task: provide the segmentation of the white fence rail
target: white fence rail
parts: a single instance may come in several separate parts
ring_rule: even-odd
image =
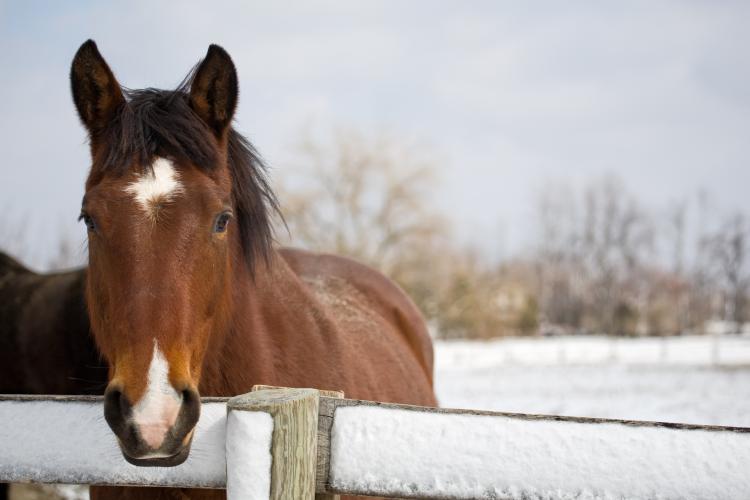
[[[189,460],[174,468],[141,468],[129,465],[122,456],[103,418],[100,398],[0,397],[0,482],[25,482],[155,485],[228,489],[230,499],[313,498],[313,494],[345,494],[434,499],[493,498],[725,498],[747,498],[750,487],[750,428],[738,428],[426,408],[323,397],[312,391],[265,390],[230,401],[228,421],[226,400],[206,398]],[[290,459],[298,462],[294,467],[285,467]]]

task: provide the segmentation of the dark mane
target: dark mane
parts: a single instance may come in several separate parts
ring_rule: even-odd
[[[123,174],[135,164],[142,169],[149,169],[155,156],[170,157],[176,160],[188,160],[198,168],[208,171],[217,168],[220,156],[212,132],[190,107],[188,95],[191,77],[190,75],[176,90],[147,89],[137,90],[122,89],[128,103],[121,106],[116,116],[96,138],[102,149],[93,161],[92,172],[100,175],[107,173]],[[232,194],[236,219],[246,260],[251,269],[259,258],[268,260],[273,240],[272,216],[279,213],[278,203],[267,178],[267,168],[252,144],[232,127],[228,133],[228,165],[232,178]]]

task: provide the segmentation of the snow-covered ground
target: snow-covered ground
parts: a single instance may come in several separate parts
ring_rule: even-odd
[[[662,339],[613,339],[602,337],[575,337],[501,340],[490,342],[436,342],[436,387],[441,406],[520,412],[667,421],[740,426],[750,426],[750,337],[714,337],[705,336]]]

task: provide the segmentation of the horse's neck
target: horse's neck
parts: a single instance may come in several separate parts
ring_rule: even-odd
[[[233,273],[234,300],[231,320],[225,331],[207,354],[201,388],[204,395],[231,395],[249,391],[254,384],[296,386],[309,381],[316,382],[306,370],[318,360],[324,360],[336,327],[319,301],[315,299],[280,254],[274,252],[268,265],[257,265],[254,279],[245,268]]]

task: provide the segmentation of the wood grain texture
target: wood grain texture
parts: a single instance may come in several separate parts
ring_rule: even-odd
[[[334,390],[314,389],[318,391],[319,395],[323,397],[340,398],[344,398],[344,392],[339,390]],[[288,387],[275,386],[267,385],[254,385],[251,390],[251,392],[255,392],[260,390],[281,389],[291,389]]]
[[[230,411],[262,411],[270,414],[273,419],[274,426],[271,448],[272,456],[270,500],[296,499],[303,500],[313,500],[315,496],[316,478],[316,461],[319,393],[313,389],[263,389],[230,399],[227,406]]]
[[[319,409],[318,424],[318,434],[317,439],[318,443],[316,469],[316,491],[323,491],[328,490],[330,470],[330,446],[331,436],[330,436],[333,419],[323,416],[323,412]],[[321,396],[332,399],[342,399],[345,395],[340,391],[321,391]],[[331,493],[316,493],[316,500],[340,500],[340,495]]]
[[[325,491],[327,487],[328,478],[330,466],[330,432],[332,423],[332,419],[322,418],[319,413],[318,425],[317,448],[316,473],[316,491]],[[344,392],[337,390],[318,390],[320,396],[328,398],[339,399],[344,398]],[[326,493],[316,493],[315,500],[339,500],[340,496],[336,494]],[[289,389],[284,387],[264,385],[256,385],[252,387],[252,392],[263,390],[276,389]]]

